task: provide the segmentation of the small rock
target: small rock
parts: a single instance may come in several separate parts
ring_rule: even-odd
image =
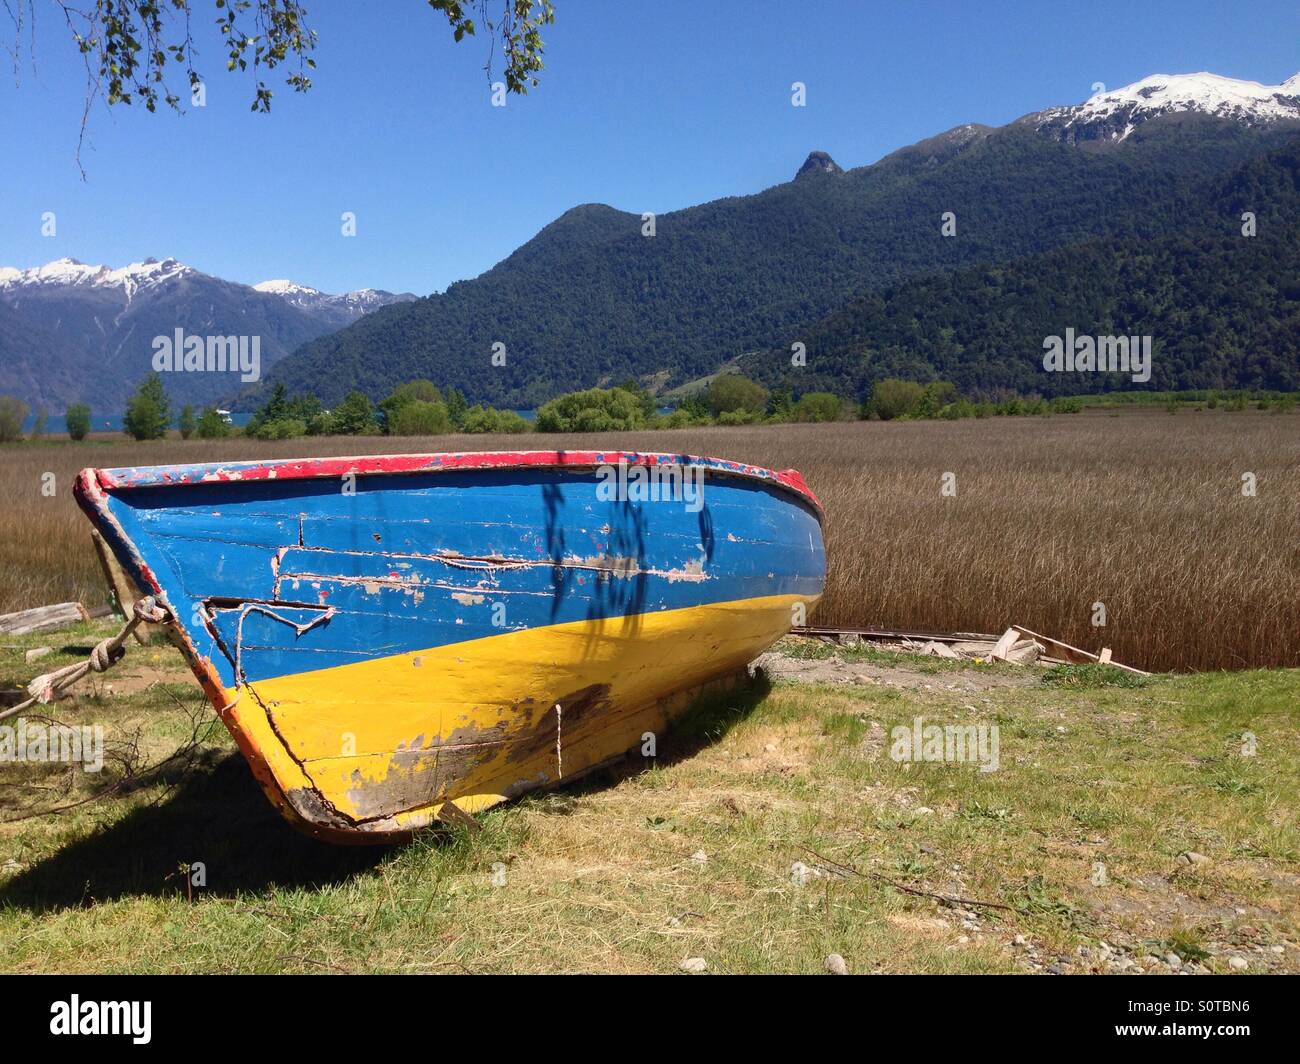
[[[45,646],[35,648],[25,651],[25,662],[30,663],[53,652],[53,648]]]
[[[978,925],[969,919],[961,921],[961,927],[965,930],[978,930]]]
[[[688,973],[697,974],[708,971],[708,962],[703,958],[699,957],[685,958],[680,964],[680,969]]]
[[[1012,943],[1014,946],[1021,947],[1026,947],[1028,939],[1022,934],[1018,934],[1013,937]]]
[[[1142,963],[1148,967],[1160,965],[1163,963],[1157,956],[1151,955],[1144,955],[1142,958]]]
[[[777,747],[774,743],[767,743],[764,747],[765,752],[771,753],[776,751]]]
[[[1113,968],[1118,971],[1126,971],[1134,967],[1135,963],[1132,958],[1124,957],[1118,960],[1113,962]]]
[[[1235,971],[1246,971],[1249,967],[1249,963],[1245,958],[1238,956],[1231,956],[1228,962],[1230,968]]]
[[[929,807],[923,806],[919,806],[912,811],[918,815],[928,815],[933,814],[934,810]]]
[[[708,856],[706,852],[702,850],[698,850],[690,856],[690,860],[695,863],[700,864],[706,864],[708,861]]]
[[[831,953],[825,959],[824,966],[826,971],[831,974],[838,975],[848,975],[848,969],[844,958],[839,953]]]
[[[957,938],[957,944],[967,944],[970,942],[970,938],[966,935],[962,935]]]
[[[1285,952],[1285,947],[1281,945],[1275,945],[1270,947],[1269,948],[1270,952],[1280,955]]]
[[[1182,964],[1182,960],[1177,954],[1170,952],[1165,955],[1163,959],[1165,964],[1172,968],[1176,969],[1180,968]]]
[[[792,864],[790,871],[792,883],[797,886],[803,886],[807,884],[810,879],[822,876],[821,870],[816,868],[811,868],[802,862],[797,861]]]
[[[1202,854],[1192,851],[1183,852],[1179,857],[1180,862],[1190,865],[1205,865],[1210,863],[1210,858]]]

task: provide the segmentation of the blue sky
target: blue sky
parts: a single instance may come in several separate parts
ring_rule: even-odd
[[[79,58],[49,13],[39,23],[37,65],[0,81],[0,265],[31,266],[63,256],[112,265],[169,254],[216,275],[248,283],[283,276],[333,292],[365,286],[427,293],[486,270],[574,204],[597,201],[635,212],[661,212],[789,180],[810,149],[828,150],[844,168],[864,165],[903,145],[966,122],[1001,124],[1043,107],[1083,100],[1099,80],[1112,89],[1152,73],[1212,72],[1275,84],[1300,71],[1300,7],[1292,0],[1142,2],[868,2],[864,0],[556,0],[557,22],[547,32],[547,66],[541,86],[503,109],[490,107],[483,40],[453,43],[445,23],[420,0],[306,0],[320,40],[314,90],[302,97],[280,89],[270,116],[250,114],[251,79],[225,73],[215,36],[209,37],[199,65],[208,80],[208,106],[178,117],[119,107],[92,111],[83,182],[74,158],[84,90]],[[358,236],[340,236],[341,212],[357,213]],[[807,107],[789,105],[794,80],[808,85]],[[39,235],[44,211],[57,212],[57,236]],[[213,13],[212,0],[194,0],[203,21]]]

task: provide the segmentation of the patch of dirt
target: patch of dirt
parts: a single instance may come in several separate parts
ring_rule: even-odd
[[[937,671],[933,673],[918,672],[907,665],[891,666],[865,662],[855,662],[834,656],[820,659],[805,659],[786,656],[778,650],[772,650],[759,657],[754,665],[765,670],[771,678],[802,683],[851,684],[863,686],[876,686],[914,691],[946,691],[973,692],[1034,686],[1040,677],[1031,669],[1015,672],[987,669],[974,666],[968,669]]]

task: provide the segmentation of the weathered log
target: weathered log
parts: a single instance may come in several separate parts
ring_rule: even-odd
[[[66,602],[0,615],[0,632],[17,635],[29,634],[57,629],[83,622],[89,619],[89,614],[79,602]]]

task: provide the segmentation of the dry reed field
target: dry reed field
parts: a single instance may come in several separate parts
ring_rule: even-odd
[[[0,491],[7,504],[0,522],[0,612],[73,598],[96,604],[106,597],[89,542],[89,527],[71,498],[72,479],[79,468],[383,452],[618,447],[704,454],[801,471],[827,508],[828,589],[814,620],[827,624],[999,632],[1012,622],[1095,651],[1109,645],[1116,660],[1158,671],[1300,666],[1300,416],[1206,410],[1169,413],[1141,411],[1033,418],[770,426],[579,436],[300,439],[286,442],[171,440],[142,444],[108,436],[83,443],[29,442],[0,447]],[[42,496],[42,473],[55,473],[56,495]],[[1104,603],[1106,626],[1094,626],[1095,603]],[[1255,495],[1242,494],[1244,474],[1254,474]],[[955,495],[941,492],[947,473],[955,474]]]

